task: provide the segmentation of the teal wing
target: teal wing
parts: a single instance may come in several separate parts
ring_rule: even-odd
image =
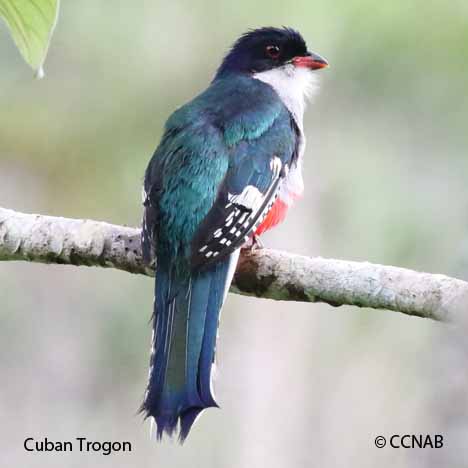
[[[224,258],[243,245],[248,238],[265,217],[277,196],[279,188],[291,165],[295,163],[298,134],[294,122],[286,110],[281,110],[271,125],[260,135],[255,138],[239,141],[231,151],[228,170],[219,188],[215,202],[197,230],[192,242],[192,253],[191,262],[193,268],[204,268]]]

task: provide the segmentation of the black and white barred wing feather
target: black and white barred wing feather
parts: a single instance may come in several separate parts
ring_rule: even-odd
[[[192,242],[192,265],[193,269],[205,267],[227,256],[243,245],[263,220],[276,199],[280,185],[288,169],[288,165],[283,163],[279,157],[273,155],[261,170],[254,170],[254,164],[249,164],[236,170],[229,171],[220,189],[215,203],[201,224]],[[245,181],[241,190],[239,180],[242,176]]]

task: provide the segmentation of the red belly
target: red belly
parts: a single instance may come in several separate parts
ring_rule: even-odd
[[[278,197],[277,199],[269,211],[267,215],[261,224],[260,224],[255,233],[256,235],[260,235],[278,224],[284,220],[288,209],[288,205],[280,200]]]

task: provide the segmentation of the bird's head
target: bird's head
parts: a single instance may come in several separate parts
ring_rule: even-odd
[[[302,69],[310,71],[320,69],[328,66],[327,60],[314,53],[308,51],[306,44],[300,33],[290,28],[265,27],[247,32],[238,39],[225,57],[217,72],[215,79],[234,73],[253,75],[278,69]]]

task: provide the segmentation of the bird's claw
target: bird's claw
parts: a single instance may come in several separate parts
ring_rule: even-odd
[[[246,253],[252,253],[258,250],[265,248],[258,235],[254,234],[246,243],[242,248],[244,250],[248,252]]]
[[[264,248],[264,245],[260,239],[260,236],[254,234],[252,238],[252,250],[260,250]]]

